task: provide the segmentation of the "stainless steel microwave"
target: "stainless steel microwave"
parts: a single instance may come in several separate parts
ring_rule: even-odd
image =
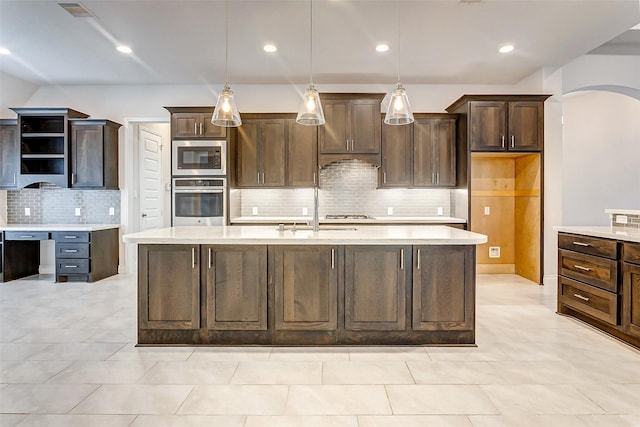
[[[226,140],[174,140],[172,143],[172,176],[213,176],[226,175],[227,149]]]

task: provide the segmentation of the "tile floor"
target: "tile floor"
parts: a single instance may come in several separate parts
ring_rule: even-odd
[[[202,347],[136,348],[136,296],[135,275],[121,275],[93,284],[54,284],[48,276],[0,284],[0,426],[162,427],[166,426],[289,427],[558,426],[640,426],[640,353],[576,321],[555,314],[555,286],[541,287],[513,275],[478,275],[477,348],[425,347],[350,347],[324,348]]]

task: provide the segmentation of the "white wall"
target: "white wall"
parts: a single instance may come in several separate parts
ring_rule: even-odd
[[[599,91],[588,91],[565,95],[563,101],[563,185],[564,189],[563,202],[563,225],[609,225],[609,219],[604,212],[605,208],[640,209],[640,100],[616,93]]]
[[[563,93],[569,93],[575,91],[587,89],[595,89],[606,90],[625,94],[640,100],[640,56],[600,55],[584,55],[571,62],[563,67]]]
[[[16,113],[9,109],[11,107],[22,107],[37,90],[38,86],[15,77],[6,73],[0,72],[0,118],[16,118]]]

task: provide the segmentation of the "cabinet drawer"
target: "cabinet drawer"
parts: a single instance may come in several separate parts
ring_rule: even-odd
[[[559,277],[561,285],[560,290],[560,302],[564,305],[607,323],[618,326],[619,322],[618,316],[619,298],[618,294],[613,293],[563,277]]]
[[[90,253],[89,244],[87,243],[56,243],[56,258],[89,258]]]
[[[89,259],[57,259],[57,274],[62,274],[85,273],[89,273]]]
[[[594,286],[614,292],[618,292],[618,265],[617,261],[571,251],[559,250],[559,274],[565,276],[582,281]]]
[[[618,259],[618,245],[617,241],[584,236],[572,234],[568,234],[560,233],[558,236],[558,245],[559,249],[567,249],[572,251],[614,259]]]
[[[66,242],[70,243],[77,242],[90,242],[90,232],[52,232],[52,238],[58,243]]]
[[[49,240],[49,233],[40,231],[5,231],[5,240]]]
[[[625,242],[623,246],[623,261],[631,263],[640,264],[640,243],[627,243]]]

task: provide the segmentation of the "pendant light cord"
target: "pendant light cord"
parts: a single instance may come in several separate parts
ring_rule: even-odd
[[[228,0],[226,0],[225,3],[225,88],[228,84],[228,49],[229,51],[228,44],[228,38],[229,40],[228,33]]]
[[[310,84],[313,85],[312,71],[313,69],[313,0],[310,0]]]
[[[396,1],[397,26],[397,79],[398,84],[400,81],[400,10],[399,1]]]

